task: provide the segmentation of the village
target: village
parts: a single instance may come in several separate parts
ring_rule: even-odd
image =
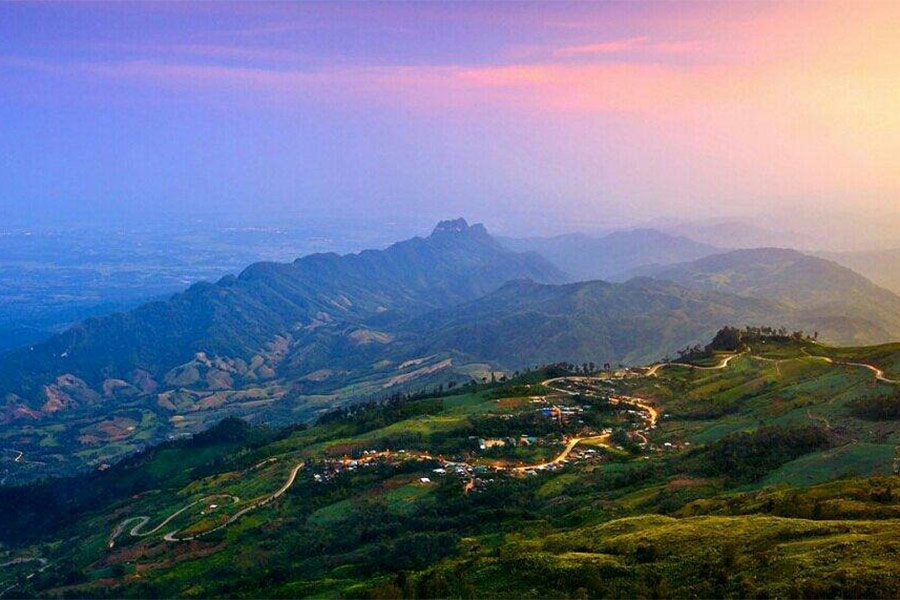
[[[495,416],[501,421],[532,422],[534,430],[499,436],[469,436],[467,449],[450,457],[422,450],[402,449],[362,449],[345,456],[324,459],[314,473],[313,480],[322,484],[349,472],[385,465],[397,466],[410,461],[422,462],[422,471],[428,470],[417,479],[420,484],[428,485],[448,477],[458,478],[466,493],[474,492],[494,482],[496,477],[507,476],[518,477],[565,469],[571,465],[593,466],[614,458],[639,457],[646,459],[653,453],[666,452],[684,448],[690,444],[668,442],[658,445],[652,443],[649,437],[662,416],[655,407],[637,398],[614,395],[610,380],[590,377],[565,377],[542,382],[552,393],[518,399],[497,399],[495,403],[508,409]],[[534,461],[525,460],[524,456],[534,456]],[[629,373],[621,373],[618,378],[627,377]]]

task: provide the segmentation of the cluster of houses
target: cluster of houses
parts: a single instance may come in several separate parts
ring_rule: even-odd
[[[560,406],[555,405],[543,407],[537,410],[543,417],[549,419],[562,423],[567,423],[576,420],[580,423],[579,415],[585,411],[591,409],[591,405],[586,404],[584,405]]]
[[[424,453],[418,454],[401,450],[394,452],[387,450],[364,450],[358,458],[345,457],[325,460],[322,471],[313,475],[315,482],[326,482],[345,472],[351,472],[361,468],[367,468],[378,464],[395,463],[405,460],[414,460],[425,461],[434,459],[429,455]]]
[[[477,440],[478,449],[483,450],[500,447],[531,446],[536,445],[540,440],[536,437],[525,434],[521,434],[518,438],[514,437],[496,438],[478,438],[475,436],[471,436],[470,439]]]

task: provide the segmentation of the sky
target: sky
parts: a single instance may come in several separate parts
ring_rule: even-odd
[[[890,222],[900,210],[900,2],[844,2],[454,3],[4,3],[0,4],[0,210],[10,222],[211,217],[256,222],[343,219],[421,224],[461,215],[504,233],[537,233],[669,220],[757,214],[792,226],[819,219]]]

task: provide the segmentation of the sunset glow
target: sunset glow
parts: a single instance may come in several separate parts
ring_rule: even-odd
[[[0,7],[2,117],[20,116],[3,137],[4,167],[5,193],[3,203],[52,202],[73,174],[110,152],[108,166],[135,184],[110,183],[102,172],[82,190],[80,203],[103,204],[111,192],[144,203],[176,204],[200,199],[238,204],[251,195],[273,205],[307,209],[324,200],[347,205],[378,205],[388,214],[406,214],[417,208],[423,189],[460,212],[490,197],[498,214],[520,205],[555,212],[563,202],[596,217],[614,209],[641,218],[684,211],[697,214],[722,205],[739,210],[795,203],[850,209],[861,207],[895,210],[900,179],[895,163],[900,139],[900,4],[864,2],[844,6],[826,3],[427,4],[245,4],[44,5],[38,10],[7,4]],[[169,162],[155,164],[145,154],[178,156],[189,151],[208,168],[209,180],[182,173]],[[102,103],[107,117],[99,122],[80,118]],[[122,139],[140,123],[140,149]],[[241,123],[247,119],[265,125],[244,138]],[[363,144],[377,139],[378,152],[365,152]],[[251,171],[269,174],[262,189]],[[212,123],[232,116],[225,129]]]

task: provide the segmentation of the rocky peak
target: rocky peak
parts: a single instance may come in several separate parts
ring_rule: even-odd
[[[440,221],[432,232],[432,236],[467,234],[486,234],[487,232],[482,224],[475,224],[470,226],[464,217],[456,219]]]

